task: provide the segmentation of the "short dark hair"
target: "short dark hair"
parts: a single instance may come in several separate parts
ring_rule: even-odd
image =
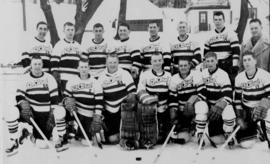
[[[34,55],[31,57],[31,61],[37,59],[42,60],[41,56],[39,55]]]
[[[214,11],[213,19],[215,15],[216,16],[222,16],[224,21],[225,19],[225,17],[223,12],[221,11],[216,11],[215,13]]]
[[[217,54],[214,52],[211,51],[207,52],[204,56],[205,59],[212,57],[215,57],[213,58],[217,59]]]
[[[37,30],[40,25],[44,25],[48,26],[46,22],[42,21],[40,21],[36,24],[36,28]]]
[[[159,28],[159,25],[157,21],[152,20],[152,21],[149,22],[148,26],[151,24],[156,24]]]
[[[101,28],[99,27],[104,28],[102,24],[100,23],[96,23],[95,25],[94,23],[93,29],[96,28]]]
[[[190,64],[191,63],[191,59],[188,57],[181,57],[178,59],[178,63],[181,61],[186,61]]]
[[[162,53],[157,51],[158,52],[154,52],[151,56],[151,60],[152,58],[152,56],[157,56],[161,55],[162,57],[163,59],[163,57]]]
[[[255,54],[251,51],[245,51],[242,56],[243,56],[244,59],[244,56],[252,56],[252,58],[256,59]]]
[[[126,23],[126,22],[122,22],[119,24],[119,28],[121,26],[127,27],[128,30],[130,30],[130,28],[129,24]]]
[[[257,23],[256,22],[260,24],[261,26],[262,24],[262,23],[260,19],[256,18],[255,19],[251,19],[249,22],[249,24],[253,23]]]
[[[118,55],[115,53],[109,53],[108,55],[107,53],[106,60],[110,57],[119,59],[118,58]]]
[[[63,26],[65,28],[67,26],[71,26],[75,27],[75,25],[73,23],[69,22],[65,22]]]

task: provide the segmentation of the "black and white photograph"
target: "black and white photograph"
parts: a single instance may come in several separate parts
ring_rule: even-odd
[[[269,0],[0,0],[0,7],[0,46],[0,164],[83,164],[87,163],[98,164],[116,163],[121,164],[172,164],[176,163],[189,164],[270,164],[270,4]]]

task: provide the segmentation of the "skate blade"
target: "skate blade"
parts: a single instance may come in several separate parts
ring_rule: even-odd
[[[58,152],[62,152],[70,148],[68,147],[65,147],[61,148],[57,148],[56,151]]]
[[[19,151],[14,151],[16,152],[8,153],[6,155],[7,157],[11,157],[19,153],[17,152]]]

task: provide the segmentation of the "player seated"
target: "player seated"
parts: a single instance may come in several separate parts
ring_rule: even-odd
[[[86,132],[89,139],[93,139],[95,145],[101,146],[101,138],[103,138],[101,134],[102,128],[102,121],[103,115],[102,117],[103,103],[103,92],[101,86],[94,77],[89,75],[89,65],[88,60],[82,58],[79,62],[78,68],[79,76],[69,80],[67,83],[66,88],[64,92],[64,96],[63,103],[65,107],[69,112],[72,117],[75,111],[83,127]],[[76,135],[77,139],[82,139],[82,144],[87,144],[86,140],[83,135],[81,129],[79,129]]]
[[[171,74],[163,70],[162,66],[164,62],[163,57],[161,53],[158,52],[151,55],[151,69],[141,73],[140,77],[137,91],[137,95],[139,100],[138,108],[138,112],[140,131],[140,146],[143,148],[150,148],[154,146],[158,141],[163,142],[168,134],[169,128],[169,113],[167,109],[168,106],[167,103],[169,95],[169,82],[171,78]]]
[[[118,144],[120,141],[120,146],[127,150],[136,149],[138,146],[138,136],[134,114],[134,106],[135,96],[136,88],[133,81],[132,77],[128,72],[124,70],[119,67],[119,60],[117,54],[108,54],[106,61],[106,68],[104,72],[100,76],[98,80],[102,87],[103,91],[105,108],[103,112],[105,128],[104,131],[106,143],[113,144]],[[121,126],[119,125],[121,121]]]
[[[269,110],[270,106],[270,73],[260,68],[256,67],[257,61],[255,56],[253,52],[245,52],[243,55],[243,61],[244,71],[238,74],[235,81],[235,96],[234,103],[237,115],[237,122],[241,127],[236,136],[236,138],[240,144],[241,147],[246,148],[251,148],[255,144],[255,140],[257,136],[258,125],[261,121],[263,125],[265,120],[266,128],[262,126],[263,133],[264,137],[268,140],[268,145],[270,149],[269,141],[270,133],[270,114]]]
[[[209,136],[214,138],[223,139],[218,136],[224,136],[226,140],[226,138],[230,135],[234,128],[235,124],[235,120],[236,118],[234,110],[232,106],[232,88],[230,80],[228,74],[223,70],[219,68],[217,64],[218,62],[217,58],[217,54],[213,52],[208,52],[205,56],[205,60],[207,69],[202,70],[203,80],[206,87],[206,94],[208,107],[209,111],[204,111],[205,113],[200,114],[207,114],[209,125],[208,123]],[[234,139],[229,142],[230,147],[234,145]],[[220,140],[216,142],[224,142]]]
[[[47,139],[51,139],[53,128],[56,127],[57,141],[56,139],[55,147],[57,151],[61,151],[67,149],[67,143],[64,136],[65,132],[65,109],[58,105],[58,98],[57,85],[56,81],[53,76],[41,70],[43,65],[41,57],[35,55],[31,60],[31,71],[24,75],[17,90],[16,99],[17,103],[16,107],[12,108],[7,111],[9,113],[6,118],[7,123],[10,136],[10,146],[6,150],[6,154],[12,154],[18,150],[18,142],[22,143],[24,139],[31,133],[31,141],[41,148],[48,148],[48,146],[39,133],[36,128],[32,127],[32,123],[31,119],[33,119],[45,135]],[[20,126],[21,131],[18,131],[19,124],[20,122],[21,128]],[[22,135],[20,138],[20,132]]]
[[[187,58],[180,58],[177,64],[178,64],[179,70],[177,74],[173,75],[170,85],[170,97],[169,102],[170,115],[171,123],[175,125],[176,127],[172,136],[171,135],[171,140],[176,143],[183,144],[189,141],[191,137],[191,133],[194,128],[192,128],[194,124],[193,121],[196,115],[196,121],[197,125],[196,127],[198,135],[203,131],[202,128],[206,123],[206,114],[201,114],[201,110],[205,110],[202,105],[202,108],[195,108],[195,104],[198,102],[206,99],[205,94],[205,87],[203,83],[202,76],[201,72],[193,70],[191,70],[191,61]]]

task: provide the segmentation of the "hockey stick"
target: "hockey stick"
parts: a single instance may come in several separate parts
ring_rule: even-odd
[[[260,132],[262,136],[263,134],[263,136],[267,142],[269,150],[270,148],[270,140],[267,135],[266,130],[266,126],[265,121],[261,120],[263,121],[260,121],[260,125],[257,124],[257,128]]]
[[[207,133],[205,134],[210,143],[212,147],[217,148],[216,144],[215,143],[210,137]]]
[[[228,144],[231,140],[236,134],[240,129],[240,128],[239,124],[237,127],[231,134],[224,143],[218,150],[219,151],[223,150]],[[212,160],[216,159],[215,158],[215,156],[212,156]]]
[[[30,120],[31,122],[34,126],[45,141],[50,148],[54,148],[53,146],[48,140],[42,131],[36,123],[32,117],[30,117]],[[58,152],[56,150],[55,148],[55,150],[56,154],[58,160],[60,157],[60,156]]]
[[[160,148],[158,153],[156,157],[153,162],[153,164],[157,163],[158,160],[161,155],[169,140],[176,126],[177,125],[173,125],[173,126],[170,131],[168,135],[161,148]]]
[[[199,153],[201,150],[204,140],[204,139],[206,135],[206,133],[208,129],[208,121],[203,132],[202,137],[200,141],[199,146],[197,150],[196,155],[199,155]]]
[[[79,126],[88,144],[91,151],[92,151],[91,146],[92,148],[92,145],[83,127],[78,117],[76,112],[74,111],[72,111],[72,113],[75,118],[75,119]],[[94,157],[97,157],[97,153],[94,153]]]

